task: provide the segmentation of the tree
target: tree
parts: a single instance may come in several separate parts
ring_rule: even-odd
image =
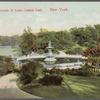
[[[32,52],[34,51],[34,53],[37,49],[36,36],[30,31],[32,30],[28,28],[28,30],[24,29],[24,33],[21,35],[20,40],[20,45],[19,45],[21,52],[22,55],[26,55],[26,56]]]
[[[77,45],[73,46],[71,49],[72,53],[77,54],[82,54],[83,52],[83,50],[81,46]]]
[[[55,36],[59,43],[58,46],[59,46],[58,49],[60,50],[64,50],[71,49],[71,48],[75,43],[72,38],[72,35],[67,31],[60,31],[56,33]]]
[[[93,69],[95,72],[95,70],[99,65],[100,67],[100,46],[96,46],[96,47],[91,49],[91,48],[86,49],[83,53],[83,57],[84,56],[88,57],[86,63],[86,65],[84,65]]]
[[[40,31],[41,32],[48,32],[48,31],[45,27],[44,30],[41,26]]]
[[[14,47],[18,42],[19,40],[19,36],[18,35],[15,35],[11,36],[0,36],[0,45],[5,46],[10,46]]]
[[[52,44],[54,48],[54,52],[58,51],[55,49],[58,49],[58,41],[55,36],[55,32],[51,31],[43,32],[44,31],[40,32],[39,32],[37,36],[38,49],[39,53],[44,53],[48,51],[48,49],[46,48],[48,45],[49,40],[53,41],[52,42]]]
[[[90,25],[86,25],[86,27],[78,27],[80,28],[75,27],[70,29],[70,33],[74,36],[74,41],[76,41],[80,46],[91,47],[89,48],[94,48],[96,44],[96,41],[99,41],[100,43],[100,25],[98,24],[93,26]]]
[[[18,35],[14,35],[10,37],[10,41],[11,41],[10,45],[15,47],[18,43],[19,42],[19,38],[20,38]]]
[[[70,33],[74,36],[74,40],[81,46],[83,46],[84,43],[88,41],[89,41],[89,39],[91,36],[91,34],[89,30],[86,30],[86,28],[82,27],[77,28],[76,26],[75,28],[71,28],[70,31]]]
[[[86,49],[83,53],[83,55],[89,57],[87,56],[94,57],[99,57],[100,55],[100,46],[96,46],[95,48],[90,48]]]

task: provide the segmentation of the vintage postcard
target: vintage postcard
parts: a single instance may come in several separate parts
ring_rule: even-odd
[[[100,2],[31,2],[27,2],[24,1],[20,2],[0,2],[0,99],[4,99],[27,98],[39,99],[52,98],[60,98],[58,99],[67,98],[65,99],[72,98],[100,98]]]

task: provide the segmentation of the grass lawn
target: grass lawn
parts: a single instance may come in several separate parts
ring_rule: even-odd
[[[64,81],[61,86],[43,86],[39,88],[37,88],[27,89],[20,86],[19,87],[23,90],[31,94],[39,96],[45,98],[100,98],[100,77],[91,78],[89,77],[73,76],[67,75],[68,76],[64,75],[63,74]]]

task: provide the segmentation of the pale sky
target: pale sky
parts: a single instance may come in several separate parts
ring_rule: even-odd
[[[77,26],[77,27],[89,25],[100,24],[100,2],[0,2],[0,10],[5,10],[9,10],[9,12],[2,12],[0,11],[0,36],[3,35],[14,35],[19,34],[20,36],[23,32],[24,28],[28,27],[27,26],[31,27],[32,31],[35,32],[39,31],[41,27],[51,31],[52,30],[57,31],[71,28]],[[32,11],[34,12],[24,12],[24,9],[42,9],[42,11],[40,12]],[[68,11],[60,11],[59,8],[66,9],[67,7]],[[50,11],[50,7],[51,8],[57,9],[57,11]],[[23,11],[21,12],[15,12],[15,8],[16,10],[20,9]],[[11,9],[13,9],[13,12],[11,12]]]

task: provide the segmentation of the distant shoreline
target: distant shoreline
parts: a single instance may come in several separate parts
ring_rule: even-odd
[[[12,47],[10,46],[0,46],[0,48],[3,47]]]

